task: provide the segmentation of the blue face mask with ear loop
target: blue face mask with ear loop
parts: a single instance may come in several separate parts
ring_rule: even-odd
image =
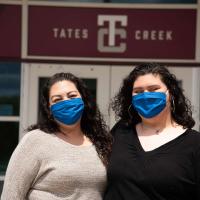
[[[74,98],[72,99],[61,101],[52,105],[50,108],[51,111],[54,118],[58,121],[66,125],[70,125],[74,124],[81,118],[84,108],[84,103],[82,99],[83,98]]]
[[[139,114],[145,118],[150,118],[154,117],[164,110],[163,109],[166,107],[166,93],[168,90],[165,92],[145,92],[137,94],[132,96],[132,104],[135,109]]]

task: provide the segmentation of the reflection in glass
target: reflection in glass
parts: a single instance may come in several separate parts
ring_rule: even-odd
[[[20,63],[0,63],[0,116],[19,116],[19,112],[20,90]]]
[[[97,79],[87,78],[82,78],[82,79],[86,85],[89,89],[94,100],[95,101],[96,101],[97,91]]]
[[[19,127],[19,123],[17,122],[0,122],[0,175],[4,174],[6,170],[8,162],[13,151],[16,147],[18,143],[18,137]]]

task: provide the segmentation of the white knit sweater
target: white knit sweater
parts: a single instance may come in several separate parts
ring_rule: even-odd
[[[102,200],[104,190],[106,183],[106,170],[99,158],[93,145],[87,146],[76,146],[68,143],[55,136],[54,134],[49,134],[45,133],[40,130],[34,130],[25,135],[15,150],[11,158],[7,169],[1,200]]]

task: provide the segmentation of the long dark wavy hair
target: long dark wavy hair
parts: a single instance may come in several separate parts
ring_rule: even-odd
[[[121,87],[117,95],[113,99],[111,103],[111,107],[115,112],[117,118],[119,118],[128,125],[135,124],[141,122],[141,118],[138,113],[133,107],[131,102],[132,100],[132,93],[133,85],[136,79],[140,76],[148,74],[159,75],[162,81],[167,87],[169,91],[170,96],[171,114],[173,120],[177,123],[181,125],[185,128],[191,128],[194,126],[195,122],[192,116],[191,105],[189,100],[184,96],[183,91],[179,83],[174,74],[170,73],[170,72],[166,67],[156,63],[145,63],[137,66],[132,70],[128,76],[124,79]]]
[[[50,112],[49,103],[49,93],[52,86],[59,81],[63,81],[65,80],[73,82],[77,88],[84,102],[84,109],[81,120],[81,128],[83,132],[92,142],[95,146],[99,157],[106,166],[108,158],[111,151],[111,147],[112,139],[110,134],[96,103],[88,89],[82,80],[70,73],[57,73],[48,79],[42,90],[41,98],[40,103],[40,108],[39,119],[37,124],[31,126],[26,130],[30,131],[35,129],[39,129],[47,133],[54,133],[59,131],[59,127],[53,118]]]

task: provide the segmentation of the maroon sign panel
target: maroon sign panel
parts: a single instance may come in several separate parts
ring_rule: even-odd
[[[0,5],[0,57],[13,58],[20,58],[21,56],[21,6],[17,5],[9,5],[3,4],[5,5]]]
[[[65,58],[69,57],[86,58],[111,58],[134,59],[140,58],[167,59],[195,59],[196,27],[196,21],[197,13],[195,9],[152,9],[112,8],[58,7],[38,6],[29,6],[29,12],[28,35],[28,56],[46,56],[61,57]]]

